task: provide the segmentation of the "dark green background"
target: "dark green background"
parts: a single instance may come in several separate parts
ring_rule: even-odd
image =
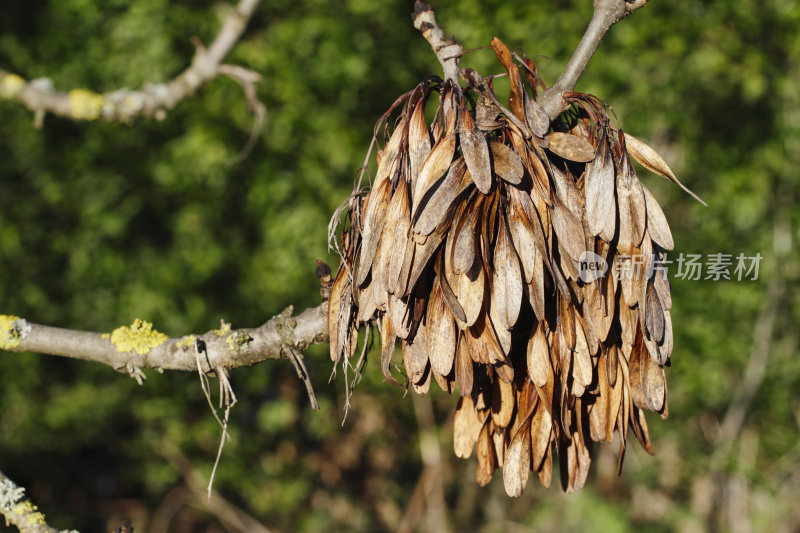
[[[658,198],[671,222],[678,253],[763,255],[758,281],[687,281],[671,276],[675,349],[670,370],[670,419],[650,418],[655,459],[631,442],[622,479],[615,476],[616,448],[598,445],[588,486],[577,496],[540,488],[534,478],[518,501],[505,497],[500,471],[487,489],[474,484],[475,459],[457,460],[452,454],[451,413],[456,399],[437,393],[418,401],[382,381],[378,366],[371,363],[343,427],[344,384],[341,373],[330,383],[327,344],[309,350],[306,359],[322,410],[314,413],[288,361],[272,361],[231,373],[238,400],[215,486],[227,500],[277,531],[368,531],[396,529],[407,512],[423,470],[420,439],[440,443],[442,463],[416,525],[424,530],[537,531],[796,531],[800,526],[796,497],[800,490],[800,364],[794,327],[800,320],[797,188],[800,178],[800,9],[794,0],[719,2],[652,2],[612,29],[577,87],[611,103],[622,127],[660,150],[680,178],[711,205],[707,210],[667,182],[640,169],[640,177]],[[236,163],[253,123],[241,91],[234,81],[220,77],[159,121],[132,124],[79,123],[47,116],[42,130],[33,129],[33,115],[17,103],[0,100],[0,312],[51,325],[104,332],[142,317],[172,337],[215,328],[222,317],[237,327],[256,327],[291,303],[299,310],[320,302],[313,260],[337,261],[325,251],[327,218],[350,191],[377,119],[397,96],[440,68],[428,45],[410,24],[410,2],[266,1],[227,60],[263,74],[258,94],[268,109],[267,123],[251,155]],[[139,532],[170,516],[170,531],[223,531],[217,519],[182,489],[186,482],[172,450],[179,449],[204,480],[210,474],[220,434],[194,374],[149,372],[144,387],[104,366],[32,354],[0,353],[0,469],[24,486],[54,526],[106,532],[129,516]],[[146,0],[66,0],[58,2],[5,2],[0,20],[0,66],[30,79],[47,75],[59,89],[84,88],[102,91],[168,80],[186,67],[192,56],[191,35],[210,43],[229,7],[226,2]],[[591,16],[591,1],[436,1],[437,20],[467,48],[486,46],[493,35],[537,59],[545,82],[554,82]],[[739,390],[758,335],[768,348],[765,371],[739,433],[720,440],[720,424]],[[502,71],[490,50],[470,52],[463,63],[487,74]],[[775,322],[760,335],[755,326],[767,304],[778,307]],[[777,297],[765,301],[771,284]]]

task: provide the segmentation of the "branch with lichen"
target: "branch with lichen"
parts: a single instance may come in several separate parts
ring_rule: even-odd
[[[608,30],[620,20],[646,4],[648,0],[594,0],[594,9],[592,18],[579,44],[561,75],[553,86],[539,96],[537,101],[545,110],[552,121],[569,107],[563,100],[563,94],[573,90],[578,81]],[[445,39],[443,30],[436,20],[433,10],[426,4],[417,0],[412,18],[414,25],[422,34],[429,43],[442,66],[445,78],[457,82],[460,60],[463,50],[452,35]]]
[[[65,92],[55,90],[52,81],[47,78],[27,80],[16,74],[0,69],[0,97],[21,103],[35,114],[35,126],[41,127],[45,113],[49,113],[74,120],[104,120],[110,122],[130,123],[141,118],[161,119],[180,102],[193,94],[212,79],[222,75],[230,76],[243,87],[250,107],[256,117],[256,124],[261,125],[266,110],[255,94],[255,84],[260,78],[259,73],[237,66],[222,64],[223,60],[241,36],[260,0],[240,0],[239,4],[227,15],[216,37],[208,48],[197,42],[195,55],[189,67],[172,80],[164,83],[146,84],[141,90],[119,89],[111,92],[99,93],[84,89],[75,89]]]
[[[45,517],[31,501],[25,497],[25,489],[16,484],[0,471],[0,512],[5,518],[7,525],[13,525],[22,533],[78,533],[75,531],[59,530],[50,526],[46,522]]]
[[[252,365],[268,359],[288,358],[297,366],[300,351],[313,344],[327,342],[327,302],[294,316],[292,307],[258,327],[235,329],[223,321],[220,328],[201,334],[191,334],[177,338],[171,338],[153,328],[151,323],[138,319],[128,326],[121,326],[108,333],[100,333],[72,330],[36,324],[14,315],[0,315],[0,350],[16,352],[33,352],[103,363],[120,372],[127,373],[141,383],[144,377],[142,369],[198,371],[209,373]]]

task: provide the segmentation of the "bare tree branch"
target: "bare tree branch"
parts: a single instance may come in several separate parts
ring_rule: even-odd
[[[48,525],[44,516],[30,500],[25,497],[25,489],[17,485],[0,471],[0,512],[5,518],[7,525],[14,525],[22,533],[78,533],[74,531],[59,530]]]
[[[419,30],[428,42],[442,65],[445,79],[449,79],[454,83],[458,82],[460,60],[463,49],[455,40],[453,36],[445,39],[443,30],[436,21],[433,10],[426,4],[417,0],[412,17],[414,27]]]
[[[447,507],[444,495],[445,474],[444,469],[445,464],[441,457],[441,446],[430,395],[411,394],[418,427],[420,443],[420,453],[423,463],[423,467],[402,519],[397,528],[397,533],[408,533],[417,529],[423,514],[427,514],[427,522],[422,529],[433,531],[449,531]],[[441,428],[449,426],[452,432],[452,424],[444,423]]]
[[[754,324],[753,343],[746,368],[742,379],[736,388],[733,396],[722,422],[717,444],[721,445],[728,441],[734,440],[740,432],[748,409],[762,383],[770,353],[774,325],[778,316],[785,289],[785,283],[777,276],[769,285],[763,306]]]
[[[648,0],[594,0],[594,10],[592,18],[584,35],[564,70],[554,85],[542,94],[537,101],[545,110],[552,121],[568,107],[563,101],[563,92],[572,91],[607,31],[618,21],[646,4]],[[436,20],[433,10],[426,4],[417,0],[412,18],[414,27],[419,30],[428,42],[442,65],[445,78],[457,83],[461,55],[464,51],[453,36],[445,39],[443,30]]]
[[[103,120],[111,122],[130,123],[137,119],[154,117],[160,120],[182,100],[192,95],[201,87],[219,75],[227,75],[235,79],[243,88],[248,99],[248,104],[257,116],[257,124],[263,121],[262,107],[255,96],[254,84],[261,78],[258,73],[239,67],[221,64],[223,60],[241,36],[260,0],[241,0],[225,19],[218,34],[208,48],[195,41],[196,52],[191,65],[174,79],[165,83],[146,84],[142,90],[132,90],[124,88],[102,94],[83,89],[74,89],[68,92],[55,91],[51,79],[43,78],[27,81],[18,75],[0,69],[0,97],[20,102],[36,114],[35,124],[40,127],[46,112],[74,120]]]
[[[207,373],[219,368],[229,369],[252,365],[267,359],[287,358],[313,344],[327,342],[327,302],[316,307],[308,309],[296,316],[291,316],[291,308],[257,328],[230,329],[230,324],[223,324],[219,329],[196,335],[189,335],[179,338],[170,338],[152,329],[152,325],[137,319],[132,325],[118,328],[109,334],[72,330],[35,324],[14,316],[0,315],[0,349],[16,352],[34,352],[104,363],[121,372],[126,372],[141,382],[143,368],[194,371],[200,370]]]
[[[545,110],[552,121],[568,107],[563,101],[563,92],[572,91],[606,33],[613,25],[623,18],[646,4],[648,0],[594,0],[594,10],[592,18],[579,44],[564,70],[554,85],[547,90],[538,98],[538,102]]]
[[[740,382],[736,387],[714,442],[715,450],[711,460],[711,470],[721,470],[735,442],[740,436],[748,410],[763,382],[772,347],[775,325],[780,316],[780,309],[785,297],[787,279],[779,267],[773,274],[768,285],[764,301],[753,328],[753,342],[744,373]],[[776,265],[782,265],[788,251],[777,244],[781,242],[791,242],[791,227],[782,211],[777,209],[775,222],[773,226],[773,251]]]

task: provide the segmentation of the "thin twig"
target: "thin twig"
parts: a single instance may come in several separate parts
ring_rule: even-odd
[[[288,348],[289,358],[293,365],[296,371],[298,376],[304,384],[311,403],[312,410],[319,410],[319,407],[308,372],[303,360],[302,354],[290,347]]]
[[[781,280],[775,279],[769,286],[763,307],[756,320],[753,333],[753,344],[743,378],[735,389],[735,393],[721,424],[720,437],[721,441],[734,439],[741,429],[746,413],[762,382],[769,356],[774,326],[784,293],[784,285]]]
[[[224,413],[222,431],[216,457],[209,479],[207,487],[207,499],[211,500],[213,492],[213,484],[216,472],[220,462],[222,453],[226,440],[230,440],[230,436],[227,430],[231,406],[227,406]]]
[[[424,511],[427,511],[428,519],[426,530],[437,531],[448,531],[447,508],[444,497],[443,462],[441,456],[441,447],[431,399],[429,395],[423,395],[412,394],[420,441],[420,451],[423,467],[415,489],[411,497],[403,517],[398,527],[398,532],[408,532],[413,531]]]
[[[786,286],[784,277],[780,271],[781,260],[786,253],[775,246],[774,251],[777,268],[769,283],[763,306],[754,324],[752,347],[742,380],[735,389],[733,397],[723,419],[715,444],[716,449],[712,458],[712,469],[719,469],[728,455],[742,428],[747,412],[763,381],[771,349],[774,326],[778,318]],[[789,237],[791,230],[787,229],[783,223],[776,221],[773,227],[774,243]]]
[[[219,74],[223,74],[228,76],[238,83],[242,88],[245,94],[249,110],[253,113],[254,119],[250,135],[245,146],[235,158],[232,162],[234,164],[243,161],[253,149],[266,121],[267,112],[267,108],[259,99],[257,93],[256,85],[261,79],[261,75],[253,71],[240,66],[224,64],[219,66],[217,70]]]
[[[197,369],[201,385],[201,389],[208,403],[210,410],[220,426],[224,428],[224,425],[217,413],[212,401],[211,396],[207,373],[202,370],[202,366],[200,356],[201,351],[205,351],[204,344],[200,343],[195,343],[195,356],[197,365]]]
[[[646,4],[648,0],[638,0],[630,2],[625,0],[594,0],[594,12],[588,27],[567,65],[555,84],[542,94],[537,101],[545,110],[552,121],[567,108],[562,98],[563,92],[572,91],[608,30],[616,23],[623,18]]]
[[[443,29],[436,21],[433,10],[426,4],[417,0],[412,17],[414,27],[421,32],[423,36],[428,42],[442,65],[445,80],[450,80],[454,83],[458,82],[460,59],[464,49],[452,37],[445,39]]]
[[[101,120],[128,124],[138,119],[149,118],[163,119],[178,103],[192,95],[211,80],[222,74],[232,76],[244,87],[250,105],[256,115],[256,126],[260,127],[258,118],[259,108],[252,103],[253,98],[248,92],[250,88],[245,85],[255,83],[259,75],[242,67],[222,66],[222,61],[241,37],[260,0],[240,0],[224,20],[218,33],[208,49],[196,42],[196,53],[189,67],[172,80],[164,83],[147,84],[140,90],[120,89],[102,94],[83,89],[74,89],[68,92],[55,91],[51,80],[44,78],[28,81],[18,75],[0,69],[0,97],[20,102],[35,114],[35,125],[41,127],[45,112],[75,120]]]

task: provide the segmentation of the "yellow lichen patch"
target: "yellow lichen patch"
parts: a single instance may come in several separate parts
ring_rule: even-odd
[[[15,514],[22,515],[27,515],[25,520],[28,525],[36,525],[45,524],[45,516],[40,512],[38,512],[38,507],[29,501],[24,501],[14,506],[12,510]]]
[[[13,315],[0,315],[0,349],[9,350],[14,348],[19,345],[20,339],[20,335],[15,323],[20,318]]]
[[[196,341],[196,337],[193,335],[188,335],[181,339],[176,343],[178,347],[185,349],[189,349],[194,345]]]
[[[74,118],[81,120],[95,120],[100,117],[105,101],[103,96],[94,92],[82,89],[74,89],[69,92],[69,100],[70,110]]]
[[[27,517],[26,521],[28,525],[42,525],[46,523],[45,518],[43,514],[39,512],[34,512]]]
[[[220,337],[224,336],[231,331],[231,323],[225,322],[223,318],[220,322],[220,328],[213,330],[214,334]]]
[[[122,326],[114,330],[111,334],[111,341],[115,346],[119,352],[127,352],[133,350],[140,354],[148,353],[152,349],[160,345],[168,339],[166,335],[153,329],[151,323],[137,318],[130,326]]]
[[[233,350],[237,350],[241,349],[245,350],[249,349],[249,346],[253,339],[244,331],[240,330],[236,330],[226,337],[225,341],[228,349]]]
[[[109,339],[111,335],[109,334],[111,333],[103,333],[102,335],[101,333],[101,338],[105,339]]]
[[[25,86],[25,80],[21,77],[15,74],[8,74],[0,78],[0,95],[9,98],[16,96]]]
[[[40,525],[45,523],[45,519],[43,514],[39,512],[39,508],[30,502],[28,500],[15,505],[11,510],[14,514],[20,515],[25,517],[25,523],[30,526]]]

